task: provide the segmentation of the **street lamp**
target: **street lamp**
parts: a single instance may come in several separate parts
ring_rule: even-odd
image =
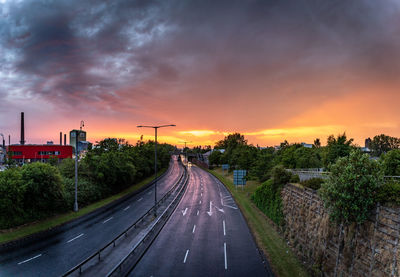
[[[84,126],[84,121],[82,120],[80,124],[80,130],[75,130],[75,196],[74,207],[74,211],[77,212],[78,210],[77,194],[78,178],[78,157],[79,153],[78,148],[78,139],[81,131]]]
[[[157,201],[157,130],[158,128],[169,127],[173,127],[177,125],[171,124],[169,125],[150,126],[146,126],[140,125],[136,127],[141,128],[154,128],[155,132],[155,160],[154,162],[155,174],[154,178],[155,192],[154,196],[155,194],[154,215],[156,218],[157,214],[157,207],[156,209]]]
[[[187,164],[188,162],[187,157],[187,153],[186,144],[188,143],[192,143],[192,141],[186,142],[188,141],[182,141],[180,142],[185,144],[184,150],[185,148],[185,158]]]

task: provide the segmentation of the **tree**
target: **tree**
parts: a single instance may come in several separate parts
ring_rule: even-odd
[[[209,165],[220,165],[221,163],[221,158],[222,154],[219,150],[215,150],[210,154],[209,159]]]
[[[313,147],[318,148],[322,147],[321,146],[321,143],[319,138],[316,138],[314,141]]]
[[[400,149],[396,149],[390,151],[385,154],[383,154],[381,158],[382,160],[382,164],[384,172],[385,175],[392,176],[400,176]]]
[[[374,156],[379,156],[382,154],[394,149],[398,149],[400,146],[400,139],[395,137],[388,136],[383,134],[382,134],[375,136],[370,143],[370,147]]]
[[[381,170],[378,162],[371,160],[367,154],[362,154],[361,150],[352,150],[349,156],[345,157],[339,158],[336,163],[331,166],[331,173],[328,178],[321,186],[320,193],[326,207],[330,215],[331,219],[345,224],[346,225],[353,223],[361,224],[367,219],[370,211],[376,205],[376,194],[377,190],[381,184],[383,179]]]
[[[64,205],[63,192],[63,186],[61,176],[59,170],[55,167],[45,163],[33,163],[24,165],[21,170],[21,178],[23,195],[24,209],[33,218],[39,218],[45,215],[53,214],[53,213],[62,209]]]
[[[325,166],[329,166],[329,164],[333,164],[338,158],[348,156],[350,153],[350,151],[355,148],[352,146],[353,140],[352,138],[348,140],[347,141],[347,137],[345,133],[341,134],[339,134],[336,139],[333,135],[329,136],[327,140],[327,145],[325,151],[325,157],[324,162]]]
[[[233,133],[235,134],[230,134],[224,138],[224,139],[217,142],[215,146],[215,148],[220,149],[224,149],[227,151],[231,150],[235,148],[240,145],[247,145],[247,140],[244,139],[244,136],[239,133]]]

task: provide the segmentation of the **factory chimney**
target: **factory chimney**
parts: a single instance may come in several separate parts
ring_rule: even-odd
[[[64,145],[66,145],[66,134],[64,134]]]
[[[21,112],[21,137],[20,144],[23,145],[25,144],[25,140],[24,127],[24,112]]]
[[[62,132],[60,132],[60,145],[62,145]]]

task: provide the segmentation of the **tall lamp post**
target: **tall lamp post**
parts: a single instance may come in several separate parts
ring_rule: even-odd
[[[80,124],[80,128],[79,132],[77,129],[75,132],[75,196],[74,207],[74,211],[77,212],[78,210],[77,194],[78,178],[78,157],[79,153],[78,146],[78,139],[81,131],[84,126],[84,121],[82,120]]]
[[[155,132],[155,158],[154,162],[155,174],[154,178],[155,192],[154,197],[155,201],[154,208],[154,215],[156,218],[157,214],[157,207],[156,209],[157,201],[157,132],[158,128],[169,127],[173,127],[177,125],[171,124],[169,125],[150,126],[146,126],[140,125],[136,127],[141,128],[154,128]]]
[[[184,146],[185,152],[185,158],[187,164],[188,162],[187,157],[187,153],[186,144],[188,143],[192,143],[192,141],[186,142],[188,141],[181,141],[181,143],[184,143],[185,147]]]

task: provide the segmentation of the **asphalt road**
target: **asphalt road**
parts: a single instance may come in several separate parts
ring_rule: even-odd
[[[197,167],[193,166],[190,169],[190,177],[187,190],[179,205],[157,238],[129,276],[253,276],[272,276],[268,263],[264,264],[246,223],[240,211],[226,188],[213,176]]]
[[[77,226],[71,224],[71,228],[65,228],[66,231],[43,240],[28,247],[16,249],[0,256],[0,276],[57,276],[61,275],[85,259],[106,244],[123,231],[144,214],[154,203],[154,186],[151,187],[110,210]],[[159,200],[179,178],[184,169],[177,161],[174,156],[166,175],[162,179],[157,182],[157,194]]]

